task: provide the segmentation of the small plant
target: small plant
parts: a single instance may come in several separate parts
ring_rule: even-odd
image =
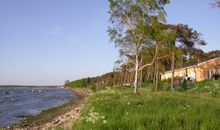
[[[93,84],[92,84],[90,88],[93,92],[96,92],[97,90],[97,86]]]

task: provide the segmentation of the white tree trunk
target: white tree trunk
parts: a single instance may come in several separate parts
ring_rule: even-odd
[[[171,89],[173,92],[174,88],[174,84],[175,72],[175,53],[173,51],[172,56],[172,66],[171,67],[172,71],[171,84]]]
[[[134,85],[134,94],[137,94],[138,92],[138,73],[139,69],[138,71],[139,67],[138,55],[136,53],[136,57],[135,61],[136,59],[135,64],[135,72]]]

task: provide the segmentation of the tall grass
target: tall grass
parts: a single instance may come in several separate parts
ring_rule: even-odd
[[[73,128],[75,130],[220,130],[220,104],[219,99],[215,98],[202,98],[182,93],[160,92],[157,93],[151,92],[145,88],[141,89],[140,95],[133,95],[129,88],[122,88],[118,89],[113,89],[106,91],[100,91],[95,94],[90,100],[82,114],[80,119],[77,123]]]

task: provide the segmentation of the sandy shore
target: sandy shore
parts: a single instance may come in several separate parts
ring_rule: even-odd
[[[89,92],[87,90],[79,89],[74,89],[73,91],[77,96],[76,102],[74,104],[73,103],[69,109],[63,111],[62,114],[58,115],[54,117],[49,121],[47,122],[39,121],[31,123],[32,124],[24,127],[19,126],[17,127],[6,128],[6,130],[10,129],[17,130],[46,130],[51,129],[53,130],[55,127],[60,126],[66,130],[71,130],[72,128],[72,127],[78,118],[79,118],[82,108],[84,108],[86,102],[89,96]]]

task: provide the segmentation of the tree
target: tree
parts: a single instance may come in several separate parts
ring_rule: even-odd
[[[64,84],[64,87],[68,87],[68,86],[70,83],[69,79],[68,81],[67,79]]]
[[[220,0],[216,0],[213,4],[212,2],[211,4],[213,7],[217,7],[220,8]]]
[[[174,79],[175,61],[175,54],[174,50],[177,50],[177,47],[181,49],[183,52],[185,59],[192,59],[193,55],[192,54],[199,49],[197,49],[198,44],[199,46],[203,46],[206,45],[205,41],[200,38],[201,34],[191,28],[188,27],[188,25],[178,24],[176,25],[170,25],[170,28],[176,33],[176,37],[174,43],[174,47],[172,55],[172,61],[171,68],[172,72],[171,85],[171,89],[175,88],[174,87]]]
[[[152,16],[158,17],[161,22],[165,22],[165,16],[164,5],[169,3],[169,0],[109,0],[110,8],[109,14],[111,15],[110,20],[112,27],[109,27],[108,31],[110,36],[110,39],[115,42],[116,47],[119,47],[120,54],[126,56],[134,65],[135,76],[134,77],[134,94],[138,93],[138,72],[142,69],[154,63],[157,53],[157,49],[158,44],[153,41],[147,31],[150,27],[151,21]],[[155,48],[155,55],[152,60],[151,62],[142,66],[141,67],[139,63],[140,53],[143,49],[148,47],[152,47],[153,45]],[[130,59],[128,58],[134,55],[134,59]]]
[[[159,80],[159,76],[160,72],[159,70],[160,60],[167,57],[172,54],[173,64],[174,66],[174,54],[175,50],[178,50],[175,47],[175,43],[176,33],[172,31],[169,27],[169,25],[159,22],[158,21],[157,17],[153,17],[153,21],[151,25],[150,31],[150,35],[153,41],[155,41],[157,44],[158,49],[156,50],[158,51],[156,56],[155,65],[155,91],[157,91]],[[164,54],[164,49],[167,52],[165,53]]]

